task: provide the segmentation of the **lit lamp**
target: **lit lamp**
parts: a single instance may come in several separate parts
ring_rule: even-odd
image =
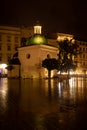
[[[5,69],[7,66],[7,64],[1,64],[1,68],[3,69],[3,75],[5,70]]]

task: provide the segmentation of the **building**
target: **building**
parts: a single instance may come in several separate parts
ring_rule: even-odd
[[[21,40],[24,36],[26,38],[32,35],[33,35],[33,29],[30,27],[12,27],[4,26],[0,26],[0,74],[6,74],[7,72],[7,70],[5,68],[8,63],[8,61],[12,58],[13,54],[17,51],[17,48],[21,46]]]
[[[28,38],[26,43],[25,46],[23,46],[18,49],[19,57],[21,64],[21,77],[24,78],[46,78],[48,76],[48,72],[47,69],[43,68],[42,65],[42,61],[48,57],[53,58],[57,58],[58,48],[50,44],[48,40],[46,39],[44,35],[42,35],[41,31],[41,27],[40,25],[36,25],[35,27],[34,25],[34,34],[33,36]],[[52,77],[56,74],[56,70],[53,70],[51,75]]]
[[[76,71],[76,74],[87,74],[87,42],[86,41],[76,40],[74,41],[79,44],[80,51],[81,53],[76,57],[75,57],[78,64],[78,67]]]
[[[19,56],[20,60],[24,65],[23,60],[24,62],[26,58],[27,67],[28,65],[27,60],[31,61],[31,54],[33,57],[34,65],[38,68],[42,67],[41,66],[41,61],[48,56],[48,54],[52,57],[56,58],[58,50],[57,41],[62,39],[63,40],[67,38],[69,39],[73,39],[74,37],[74,36],[69,34],[59,33],[54,34],[49,37],[45,38],[41,31],[42,27],[40,26],[34,26],[34,32],[32,27],[16,27],[4,26],[0,26],[0,74],[8,74],[7,69],[4,68],[8,65],[8,62],[19,49]],[[77,62],[78,66],[77,70],[73,73],[78,74],[87,74],[87,42],[85,41],[74,39],[74,42],[78,43],[81,51],[83,53],[80,53],[75,59]],[[30,76],[27,73],[27,69],[26,67],[21,66],[21,76],[23,77],[32,77],[32,75]],[[37,42],[38,45],[36,46],[34,42],[35,38],[38,39]],[[35,62],[35,59],[37,59],[35,56],[37,56],[38,53],[38,62]],[[40,73],[37,68],[37,70],[42,77],[43,77],[42,72]],[[37,37],[39,36],[35,34],[40,34],[41,37]],[[31,45],[33,42],[35,46]],[[26,73],[27,76],[25,76],[25,71]],[[30,51],[32,54],[29,53]],[[45,75],[47,72],[45,69],[46,72]],[[16,75],[15,73],[14,77]],[[38,43],[39,40],[39,45]],[[40,51],[41,50],[43,51]]]

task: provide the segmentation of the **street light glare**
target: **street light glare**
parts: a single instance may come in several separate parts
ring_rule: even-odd
[[[1,68],[5,69],[7,66],[7,64],[1,64]]]

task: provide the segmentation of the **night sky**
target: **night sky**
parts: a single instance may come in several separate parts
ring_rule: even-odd
[[[73,34],[78,37],[82,39],[87,40],[87,5],[85,1],[86,0],[80,1],[82,0],[2,0],[0,4],[0,25],[6,25],[19,26],[23,25],[28,26],[33,26],[36,22],[38,19],[39,21],[43,27],[43,30],[47,32],[56,32]]]

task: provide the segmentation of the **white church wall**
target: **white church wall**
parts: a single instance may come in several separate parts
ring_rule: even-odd
[[[57,58],[57,53],[58,49],[54,47],[52,47],[45,45],[32,45],[34,46],[29,46],[21,48],[19,48],[19,57],[21,64],[21,77],[24,78],[42,78],[46,77],[46,73],[45,75],[46,69],[42,67],[42,61],[46,58],[47,58],[48,53],[50,56],[50,58]]]

